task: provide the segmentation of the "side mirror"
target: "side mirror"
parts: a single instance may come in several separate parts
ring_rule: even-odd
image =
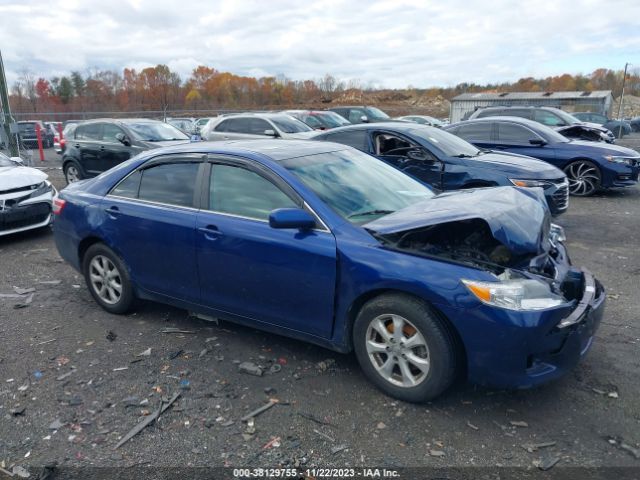
[[[268,129],[264,131],[264,135],[267,136],[276,137],[278,136],[276,132],[272,129]]]
[[[419,149],[414,149],[416,150],[409,150],[406,155],[408,159],[416,161],[419,161],[433,163],[433,161],[431,157],[423,150]]]
[[[116,139],[124,145],[126,146],[130,146],[131,144],[130,140],[128,139],[126,135],[122,133],[118,133],[117,135],[116,133]]]
[[[271,211],[269,215],[269,223],[270,227],[280,229],[297,229],[306,230],[314,228],[316,224],[315,218],[310,213],[305,210],[297,208],[282,208]]]
[[[540,138],[532,138],[534,139],[530,139],[529,142],[531,145],[538,146],[542,146],[546,145],[547,142]]]
[[[369,120],[367,116],[366,115],[362,115],[360,118],[360,121],[363,123],[369,123]]]
[[[25,164],[24,163],[23,159],[20,157],[10,157],[11,160],[21,165]]]

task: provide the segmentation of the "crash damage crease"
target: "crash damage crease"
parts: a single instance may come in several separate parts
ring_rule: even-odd
[[[537,189],[521,189],[504,187],[469,191],[452,195],[444,194],[369,223],[363,226],[386,248],[414,255],[457,263],[492,272],[498,279],[527,278],[541,280],[548,284],[553,293],[563,296],[567,302],[576,302],[581,298],[584,279],[582,272],[572,267],[565,249],[551,225],[549,214]],[[438,207],[438,199],[447,197],[446,210]],[[421,211],[420,223],[413,221],[415,211]],[[451,203],[458,204],[459,210],[451,209]],[[432,216],[424,216],[429,211]]]

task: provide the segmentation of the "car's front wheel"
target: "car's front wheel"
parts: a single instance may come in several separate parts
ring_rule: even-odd
[[[601,176],[598,166],[587,160],[578,160],[571,163],[565,167],[564,171],[567,176],[569,184],[569,191],[571,195],[578,196],[589,196],[594,194],[600,189],[601,181]]]
[[[435,398],[446,390],[455,379],[457,370],[457,350],[456,343],[448,326],[424,301],[408,295],[400,294],[387,294],[372,299],[363,306],[358,315],[354,324],[354,349],[359,362],[364,372],[373,383],[390,396],[409,402],[423,402]]]
[[[119,256],[108,247],[100,242],[88,248],[83,258],[83,271],[86,283],[92,295],[98,304],[108,312],[116,314],[126,313],[132,306],[135,298],[132,286],[126,266]]]

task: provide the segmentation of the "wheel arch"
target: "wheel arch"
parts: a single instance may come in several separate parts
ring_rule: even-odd
[[[456,349],[456,353],[458,357],[457,362],[459,369],[458,374],[462,378],[466,378],[467,370],[467,355],[465,346],[461,336],[454,324],[432,303],[420,296],[405,290],[393,288],[381,288],[368,291],[363,293],[354,300],[347,311],[345,338],[349,351],[353,351],[353,330],[356,318],[358,314],[366,303],[380,296],[392,294],[397,294],[411,297],[425,303],[433,312],[436,315],[453,339]]]
[[[100,237],[93,235],[83,239],[79,244],[78,249],[78,259],[79,263],[78,264],[82,267],[84,260],[84,256],[89,248],[93,245],[98,243],[102,243],[108,246]]]

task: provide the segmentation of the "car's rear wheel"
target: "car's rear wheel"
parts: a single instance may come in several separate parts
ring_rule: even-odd
[[[112,250],[102,243],[98,243],[89,247],[83,258],[83,271],[86,283],[92,295],[98,304],[110,313],[121,314],[127,312],[132,306],[135,298],[127,269],[123,261]]]
[[[427,304],[419,299],[403,294],[386,294],[367,302],[360,311],[354,324],[354,349],[359,362],[364,372],[373,383],[390,396],[410,402],[422,402],[435,398],[447,389],[455,379],[457,368],[457,350],[456,343],[447,325]]]
[[[578,196],[589,196],[594,194],[600,189],[601,183],[601,176],[598,166],[591,162],[586,160],[578,160],[571,163],[565,167],[564,171],[567,176],[569,184],[569,191],[571,195]]]
[[[82,179],[82,175],[78,166],[70,162],[64,169],[65,181],[69,184],[76,182]]]

